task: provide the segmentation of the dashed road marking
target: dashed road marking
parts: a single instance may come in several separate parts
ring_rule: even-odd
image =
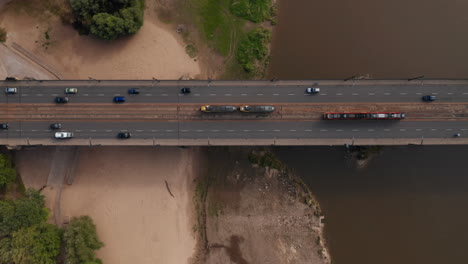
[[[307,132],[312,132],[312,130],[304,130]]]
[[[439,93],[432,93],[433,95],[437,95]]]
[[[43,96],[43,94],[35,94],[38,96]]]
[[[338,132],[342,132],[344,130],[339,129],[335,130]]]
[[[122,94],[114,94],[114,96],[120,96]]]
[[[84,96],[89,96],[89,94],[81,94]]]
[[[279,96],[279,94],[273,94],[273,96]]]
[[[104,96],[104,94],[98,94],[98,96]]]
[[[282,130],[273,130],[276,132],[280,132]]]
[[[135,130],[138,132],[143,132],[145,130]]]
[[[194,96],[200,96],[200,94],[194,94]]]
[[[77,132],[81,132],[83,130],[74,130]]]
[[[51,94],[51,96],[58,96],[58,94]]]
[[[287,94],[290,96],[294,96],[296,94]]]
[[[181,130],[181,132],[188,132],[190,130]]]
[[[323,129],[319,131],[324,132],[328,131],[329,130],[325,130]]]
[[[468,93],[463,93],[464,95],[468,95]]]
[[[447,128],[449,129],[446,129],[446,131],[450,131],[454,129]]]
[[[195,130],[198,132],[203,132],[203,130]]]
[[[400,129],[400,131],[405,132],[407,130],[405,129]]]
[[[96,132],[98,130],[89,130],[92,132]]]
[[[418,95],[422,95],[422,93],[415,93]]]
[[[219,132],[219,130],[211,130],[211,132]]]
[[[168,94],[161,94],[161,96],[168,96]]]
[[[23,94],[20,96],[28,96],[28,94]]]
[[[23,130],[16,130],[17,132],[21,132]]]
[[[173,132],[175,130],[166,130],[166,132]]]
[[[288,130],[291,132],[295,132],[297,130]]]
[[[354,129],[351,131],[355,132],[359,131],[359,129]]]
[[[226,130],[229,132],[234,132],[236,130]]]
[[[145,94],[145,96],[152,96],[152,94]]]
[[[368,129],[369,133],[370,132],[376,131],[373,129]]]
[[[400,95],[406,95],[408,93],[400,93]]]
[[[112,130],[106,130],[106,132],[112,132]]]
[[[32,132],[36,132],[38,130],[31,130]]]
[[[368,95],[375,95],[375,93],[368,93]]]
[[[250,132],[250,130],[242,130],[245,132]]]
[[[157,132],[159,130],[150,130],[153,132]]]
[[[416,129],[416,131],[422,131],[422,129]]]
[[[359,95],[359,93],[352,93],[353,96]]]
[[[208,94],[211,96],[216,96],[216,94]]]
[[[231,96],[233,94],[225,94],[225,96]]]
[[[324,93],[320,94],[320,96],[326,96],[328,94],[322,94]]]
[[[431,129],[431,131],[437,131],[437,129],[433,129],[435,128]]]
[[[384,93],[384,95],[391,95],[391,93]]]
[[[247,94],[241,94],[241,96],[247,96]]]
[[[264,132],[266,130],[257,130],[260,132]]]
[[[460,130],[464,131],[468,130],[468,129],[464,129],[464,128]]]
[[[336,95],[340,96],[344,94],[341,93],[337,93]]]
[[[384,129],[384,131],[388,132],[392,130],[389,129]]]
[[[263,96],[263,94],[257,94],[257,96]]]
[[[449,95],[453,95],[453,93],[446,93]]]

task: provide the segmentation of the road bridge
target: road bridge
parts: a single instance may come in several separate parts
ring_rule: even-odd
[[[0,81],[0,89],[17,88],[17,94],[0,94],[0,123],[9,123],[9,129],[0,131],[0,145],[16,145],[290,145],[389,144],[393,145],[412,144],[468,144],[468,80],[350,80],[346,81],[326,80],[217,81],[213,80],[91,80],[29,81]],[[383,120],[321,120],[323,112],[355,112],[405,112],[407,118],[401,121]],[[275,105],[276,111],[269,114],[234,113],[216,114],[199,112],[200,105],[228,104],[237,106],[259,104]],[[49,128],[52,123],[62,123],[62,131],[74,132],[74,139],[58,140],[53,138],[54,131]],[[423,103],[420,98],[424,95],[437,95],[437,101],[430,103]],[[321,93],[307,96],[305,89],[309,87],[320,87]],[[130,132],[133,138],[124,140],[115,138],[118,132]],[[55,104],[54,99],[58,96],[68,96],[68,104]],[[122,104],[113,103],[114,96],[125,96],[126,102]],[[78,88],[78,94],[64,95],[65,88]],[[141,94],[135,95],[126,94],[129,88],[138,88]],[[187,95],[180,94],[180,88],[189,87],[192,92]],[[454,133],[460,133],[463,137],[453,138]]]

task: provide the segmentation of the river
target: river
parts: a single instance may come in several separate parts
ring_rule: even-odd
[[[430,78],[467,78],[468,44],[468,1],[460,0],[342,0],[330,1],[308,0],[279,0],[278,24],[275,29],[273,36],[272,60],[270,65],[269,76],[281,79],[342,79],[354,76],[369,76],[373,78],[409,78],[423,76]]]
[[[468,164],[466,160],[468,146],[397,146],[385,148],[370,161],[366,168],[357,169],[354,162],[346,157],[345,147],[297,147],[277,148],[278,156],[305,181],[316,195],[321,205],[326,218],[326,232],[332,257],[336,264],[396,264],[414,264],[466,263],[468,259]]]
[[[405,146],[401,147],[385,147],[382,152],[373,159],[365,169],[356,169],[354,165],[346,156],[343,147],[310,147],[278,148],[279,156],[306,181],[318,197],[326,217],[326,232],[332,256],[337,264],[467,263],[468,257],[468,164],[467,160],[468,146]],[[354,76],[367,76],[371,78],[409,78],[421,76],[428,78],[468,78],[468,1],[456,0],[350,0],[328,1],[306,0],[280,0],[278,23],[273,34],[273,48],[269,76],[281,79],[342,79]]]

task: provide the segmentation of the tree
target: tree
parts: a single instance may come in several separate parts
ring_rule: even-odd
[[[0,241],[0,263],[28,264],[32,263],[53,264],[57,263],[57,257],[60,253],[61,235],[61,230],[57,227],[53,225],[44,223],[21,229],[12,233],[9,237],[5,238]]]
[[[99,239],[96,232],[96,227],[89,216],[80,216],[82,217],[72,219],[69,224],[64,233],[64,238],[66,257],[66,264],[98,264],[103,262],[100,259],[96,258],[95,251],[101,248],[104,244]]]
[[[75,18],[74,25],[81,33],[88,34],[90,33],[100,38],[110,40],[118,38],[129,34],[133,34],[137,32],[143,23],[144,0],[114,0],[110,1],[106,0],[70,0],[71,5]]]
[[[26,228],[36,224],[38,224],[46,222],[49,215],[49,211],[45,206],[44,196],[39,193],[39,191],[32,189],[28,189],[25,194],[25,197],[12,201],[0,201],[0,236],[9,234],[21,228]]]
[[[6,155],[2,154],[0,154],[0,189],[2,189],[9,185],[9,184],[13,183],[16,178],[16,171],[13,167],[13,165],[10,157]],[[0,29],[0,39],[1,37],[1,27]]]

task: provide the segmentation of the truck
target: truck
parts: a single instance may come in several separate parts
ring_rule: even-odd
[[[212,113],[218,113],[233,112],[237,111],[237,107],[228,105],[203,105],[205,106],[201,106],[200,110],[203,112]]]
[[[255,105],[251,106],[249,105],[245,105],[240,107],[240,111],[244,112],[253,113],[267,113],[272,112],[276,109],[275,108],[274,106],[264,105]]]
[[[358,119],[365,120],[400,120],[405,118],[405,113],[397,112],[385,112],[381,113],[324,113],[323,115],[323,119],[328,120],[354,120]]]

